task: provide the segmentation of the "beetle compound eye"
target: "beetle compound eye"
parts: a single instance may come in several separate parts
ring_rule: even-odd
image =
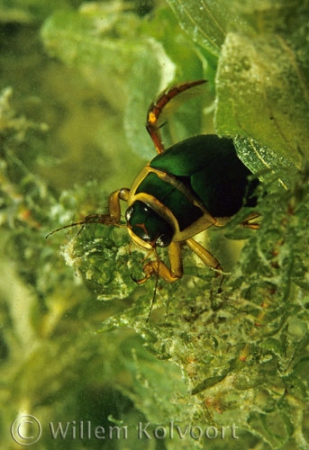
[[[131,216],[132,218],[133,210],[133,206],[131,206],[126,210],[125,214],[125,218],[127,222],[130,222]]]
[[[171,244],[172,239],[172,235],[166,234],[162,234],[157,238],[156,243],[156,245],[160,247],[166,247]]]
[[[162,217],[157,214],[153,209],[141,201],[137,200],[128,208],[125,214],[126,219],[131,232],[145,242],[149,243],[153,246],[165,247],[169,245],[173,238],[174,231],[170,224]]]

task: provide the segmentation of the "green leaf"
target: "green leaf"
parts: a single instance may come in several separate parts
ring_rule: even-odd
[[[192,39],[205,49],[209,60],[214,57],[220,58],[216,80],[217,96],[215,127],[218,134],[252,139],[248,146],[239,151],[239,156],[247,164],[246,158],[241,153],[252,153],[248,166],[256,172],[266,167],[275,172],[282,167],[300,163],[303,154],[308,152],[309,93],[308,22],[308,2],[296,1],[292,3],[286,0],[274,1],[270,0],[245,2],[238,0],[201,1],[169,0],[170,5],[176,14],[182,26]],[[279,174],[283,182],[283,175]]]
[[[221,135],[238,135],[252,138],[262,145],[270,148],[279,156],[299,164],[301,160],[301,152],[308,154],[309,91],[308,22],[308,2],[288,2],[283,0],[279,2],[267,1],[263,2],[257,1],[251,2],[241,9],[239,0],[233,2],[234,7],[242,12],[242,19],[248,23],[247,31],[235,29],[227,34],[219,61],[217,77],[217,95],[216,130]]]
[[[225,39],[227,31],[231,24],[239,24],[239,16],[235,12],[233,1],[227,1],[223,0],[215,2],[208,0],[202,2],[198,2],[194,0],[167,0],[177,16],[182,26],[192,39],[207,50],[210,54],[218,57]]]
[[[143,50],[143,42],[131,35],[125,39],[118,37],[113,37],[113,33],[122,16],[116,12],[112,14],[106,10],[101,22],[92,16],[75,11],[56,12],[47,20],[42,28],[41,34],[43,42],[50,54],[62,60],[66,65],[77,68],[83,72],[93,85],[100,88],[102,93],[117,110],[123,109],[126,98],[126,91],[124,81],[130,72],[133,60]],[[137,27],[133,17],[127,16],[126,26]],[[104,18],[110,23],[106,29],[100,30]],[[121,31],[125,34],[125,28]]]
[[[253,139],[238,136],[234,139],[234,143],[238,156],[242,161],[254,174],[258,174],[259,179],[262,181],[266,181],[266,179],[278,179],[281,184],[285,187],[289,185],[289,180],[287,176],[287,170],[295,168],[294,164],[288,159],[275,153],[271,148],[261,145]]]

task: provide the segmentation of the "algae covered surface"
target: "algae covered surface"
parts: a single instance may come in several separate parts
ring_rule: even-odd
[[[308,385],[309,353],[308,317],[309,313],[308,229],[309,207],[309,74],[309,6],[307,1],[200,1],[194,0],[85,2],[74,0],[0,0],[0,144],[1,233],[0,332],[0,448],[15,449],[27,444],[39,449],[172,449],[178,448],[241,449],[309,449]],[[46,239],[46,235],[58,227],[83,220],[87,215],[107,212],[108,196],[114,190],[127,186],[156,152],[144,126],[148,106],[162,89],[181,81],[208,79],[199,96],[185,102],[168,120],[162,131],[166,146],[198,133],[215,133],[233,138],[239,157],[262,182],[257,192],[260,229],[252,231],[238,226],[249,214],[242,209],[225,228],[197,237],[219,259],[225,272],[224,281],[202,263],[184,247],[184,278],[172,285],[152,279],[139,286],[133,281],[142,277],[145,254],[130,244],[126,229],[93,224],[63,229]],[[167,262],[167,254],[163,248],[159,256]]]

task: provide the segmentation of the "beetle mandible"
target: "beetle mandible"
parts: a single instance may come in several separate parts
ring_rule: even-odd
[[[144,276],[138,283],[142,283],[154,275],[169,282],[174,282],[183,276],[183,269],[181,249],[184,243],[209,267],[218,271],[222,270],[219,262],[210,252],[192,237],[211,227],[222,227],[243,207],[256,206],[256,198],[253,194],[259,182],[255,179],[249,179],[251,172],[238,158],[232,139],[219,137],[213,134],[191,137],[173,145],[165,150],[161,137],[159,119],[163,110],[172,99],[183,92],[205,83],[204,79],[180,84],[165,91],[150,106],[147,113],[146,128],[153,142],[158,155],[144,167],[133,182],[131,189],[122,188],[111,193],[108,202],[108,214],[94,214],[86,217],[84,221],[72,224],[66,227],[94,222],[117,226],[121,225],[121,213],[120,200],[127,202],[128,206],[125,213],[126,225],[131,240],[138,246],[155,255],[155,259],[148,262],[143,266]],[[167,247],[170,266],[160,260],[156,251],[156,247]],[[259,215],[251,214],[241,225],[254,229],[259,227],[250,221]]]

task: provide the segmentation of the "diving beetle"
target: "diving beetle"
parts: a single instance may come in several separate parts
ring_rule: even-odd
[[[210,268],[221,271],[222,269],[217,259],[204,247],[192,237],[213,226],[222,227],[243,207],[256,206],[255,189],[259,183],[257,179],[250,179],[251,171],[238,159],[232,139],[220,138],[216,135],[200,135],[186,139],[165,149],[161,139],[159,118],[168,103],[183,92],[205,83],[205,79],[177,85],[161,93],[155,102],[150,105],[147,113],[146,128],[153,142],[158,155],[145,166],[135,179],[131,188],[122,188],[111,193],[108,202],[108,214],[94,214],[86,217],[84,221],[72,224],[62,228],[95,222],[106,225],[125,226],[132,241],[138,246],[155,255],[155,259],[146,263],[143,268],[145,277],[136,282],[142,283],[154,275],[169,282],[174,282],[183,276],[181,248],[185,243]],[[170,267],[158,258],[156,247],[167,247]],[[121,225],[121,213],[120,200],[127,202],[128,206],[125,213],[126,225]],[[251,228],[257,228],[258,224],[250,223],[251,219],[258,215],[252,214],[241,225]]]

